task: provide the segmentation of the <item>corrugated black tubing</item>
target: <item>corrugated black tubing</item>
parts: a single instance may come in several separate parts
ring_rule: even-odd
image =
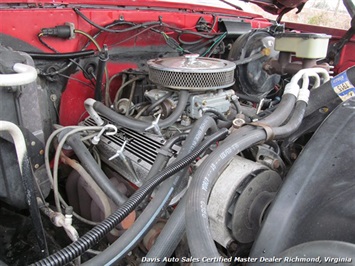
[[[122,259],[127,253],[135,247],[152,227],[155,223],[160,214],[168,203],[174,192],[178,189],[178,185],[187,173],[187,167],[175,174],[167,180],[163,182],[155,192],[155,196],[149,203],[131,227],[116,241],[107,248],[101,253],[83,264],[86,266],[107,265],[111,265]],[[193,151],[202,141],[208,131],[214,133],[218,131],[215,121],[209,115],[204,115],[195,122],[175,160],[180,160]],[[147,180],[156,175],[157,172],[165,168],[166,163],[169,158],[165,155],[159,153],[147,177]],[[163,240],[169,247],[170,248],[161,250],[168,257],[173,253],[168,250],[174,250],[174,246],[179,240],[175,238],[175,231],[173,231],[168,233],[175,239],[169,239]],[[164,236],[165,227],[169,227],[171,220],[170,218],[156,241],[153,247],[160,242],[160,235]],[[165,144],[164,149],[171,146],[167,143],[172,141],[171,139]],[[185,228],[184,219],[183,219],[183,228]],[[165,242],[169,240],[169,245]]]
[[[228,135],[228,129],[222,129],[217,132],[208,138],[191,153],[179,161],[173,163],[156,175],[155,178],[151,178],[148,182],[144,184],[116,211],[108,217],[101,223],[88,232],[78,240],[52,255],[31,265],[41,266],[46,265],[56,265],[54,266],[64,265],[82,254],[94,245],[134,210],[145,197],[151,193],[156,186],[166,179],[192,163],[195,159],[213,143],[224,138]]]
[[[182,200],[181,200],[156,240],[153,246],[145,257],[148,258],[157,258],[170,257],[176,248],[184,234],[185,230],[185,208],[186,196],[184,196]],[[189,135],[189,137],[184,144],[182,150],[180,151],[184,156],[193,150],[202,140],[207,131],[217,132],[217,127],[215,121],[207,115],[203,115],[195,124]],[[152,265],[164,265],[164,262],[160,263],[156,262],[157,263],[148,263]],[[147,265],[147,263],[143,263],[140,265]],[[177,176],[177,180],[178,179],[182,178]],[[183,172],[180,176],[184,176]]]
[[[110,265],[110,263],[119,260],[135,247],[152,227],[160,216],[161,211],[162,212],[165,205],[169,198],[168,192],[172,186],[170,178],[162,183],[156,191],[154,197],[145,208],[143,212],[139,216],[131,227],[126,230],[118,239],[98,255],[82,264],[82,266]],[[145,180],[148,180],[153,177],[159,172],[166,167],[167,163],[170,158],[168,154],[174,144],[186,139],[187,134],[182,134],[169,139],[161,149],[165,151],[164,153],[158,153],[157,157],[148,174]]]

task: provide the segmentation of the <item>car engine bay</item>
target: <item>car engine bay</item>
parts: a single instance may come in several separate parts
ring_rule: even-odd
[[[355,8],[351,1],[344,0],[353,19],[349,31],[283,23],[238,10],[156,1],[126,1],[119,5],[104,1],[94,4],[86,1],[19,3],[0,4],[0,15],[3,25],[0,35],[0,248],[0,265],[254,265],[269,264],[296,265],[325,263],[334,258],[345,265],[355,265],[355,178],[355,87],[355,41],[353,37]]]

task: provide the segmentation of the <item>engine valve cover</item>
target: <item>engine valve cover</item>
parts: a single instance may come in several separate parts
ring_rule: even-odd
[[[126,128],[118,128],[117,134],[109,136],[103,135],[97,146],[102,160],[128,180],[138,186],[142,185],[143,180],[147,175],[150,169],[153,164],[160,149],[166,142],[164,138],[156,135],[146,134],[142,134]],[[85,126],[91,126],[96,124],[92,118],[88,118],[85,122]],[[109,159],[113,156],[122,148],[123,145],[124,147],[122,155],[118,156],[113,159]],[[102,116],[100,117],[107,123],[114,124],[113,122]],[[179,148],[175,144],[172,149],[177,152]]]

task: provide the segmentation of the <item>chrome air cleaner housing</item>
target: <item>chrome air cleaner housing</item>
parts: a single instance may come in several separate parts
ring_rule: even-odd
[[[149,72],[149,77],[152,82],[164,87],[179,90],[202,91],[222,89],[229,87],[234,84],[234,77],[235,63],[221,59],[200,57],[198,54],[189,54],[182,57],[163,58],[148,60]]]

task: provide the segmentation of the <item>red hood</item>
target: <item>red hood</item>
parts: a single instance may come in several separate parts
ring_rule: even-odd
[[[226,0],[202,1],[196,0],[196,1],[162,0],[6,0],[1,2],[3,3],[14,4],[12,3],[26,4],[44,7],[49,6],[77,5],[94,6],[100,5],[119,6],[123,7],[128,6],[158,8],[165,8],[182,9],[206,12],[219,12],[227,14],[235,14],[237,11],[240,16],[260,17],[254,14],[238,10],[225,3],[233,3],[234,0]],[[304,4],[307,0],[240,0],[242,1],[256,4],[263,8],[264,10],[273,14],[283,14],[294,8],[302,8]],[[235,6],[239,6],[237,2]]]
[[[262,16],[239,10],[237,10],[230,5],[226,4],[219,0],[149,0],[3,0],[1,4],[27,4],[32,7],[43,7],[66,6],[78,6],[82,5],[86,7],[95,6],[129,7],[144,8],[159,8],[176,9],[189,11],[204,12],[218,12],[226,14],[234,14],[239,13],[237,15],[249,17],[260,17]]]
[[[269,13],[277,15],[282,15],[295,8],[299,8],[298,9],[300,12],[304,5],[308,0],[243,0],[241,1],[253,3],[259,6]]]

